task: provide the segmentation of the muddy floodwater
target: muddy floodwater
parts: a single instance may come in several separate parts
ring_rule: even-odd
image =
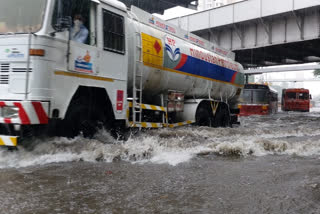
[[[26,147],[20,146],[18,151],[9,152],[4,148],[0,148],[0,214],[59,213],[130,213],[210,213],[219,214],[231,213],[238,214],[277,213],[320,214],[320,110],[314,109],[309,113],[283,112],[270,116],[256,116],[240,118],[241,125],[231,128],[183,127],[175,129],[150,130],[131,136],[127,141],[115,140],[105,131],[100,131],[93,140],[80,137],[74,139],[58,138],[32,139]]]

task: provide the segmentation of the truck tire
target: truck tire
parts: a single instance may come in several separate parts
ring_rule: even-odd
[[[107,93],[104,88],[96,88],[80,86],[74,95],[70,103],[64,118],[61,122],[61,126],[59,128],[58,135],[63,136],[70,137],[74,137],[82,133],[84,137],[88,138],[92,138],[99,129],[104,128],[110,132],[114,127],[115,117],[113,113],[113,109]]]
[[[196,113],[196,125],[201,126],[205,126],[212,127],[213,123],[213,115],[211,109],[209,108],[210,106],[206,103],[204,102],[199,105],[197,110]]]
[[[62,128],[63,126],[62,135],[64,136],[74,138],[72,137],[78,136],[81,132],[85,138],[92,138],[96,132],[99,123],[98,119],[99,111],[90,112],[89,108],[85,106],[79,106],[77,107],[72,107],[70,112],[68,114],[63,121],[63,123]]]
[[[231,125],[229,112],[227,108],[221,106],[218,110],[215,116],[214,121],[214,127],[230,127]]]

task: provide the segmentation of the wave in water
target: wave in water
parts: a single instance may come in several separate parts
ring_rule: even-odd
[[[9,151],[5,148],[0,148],[0,168],[15,168],[54,163],[77,161],[86,161],[90,162],[101,161],[109,162],[118,161],[128,161],[134,163],[148,163],[176,165],[183,162],[186,162],[198,155],[238,156],[242,157],[251,156],[278,155],[315,156],[320,155],[320,112],[313,112],[309,114],[303,113],[284,113],[272,116],[258,116],[241,118],[241,126],[230,128],[219,128],[197,127],[192,126],[173,129],[149,130],[139,134],[132,136],[126,141],[122,141],[114,139],[110,136],[108,132],[102,130],[96,135],[94,139],[87,139],[80,137],[69,139],[61,137],[29,140],[27,147],[19,146],[18,151]]]

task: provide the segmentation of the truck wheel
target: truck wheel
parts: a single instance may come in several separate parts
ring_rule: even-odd
[[[96,132],[99,122],[98,117],[99,119],[99,111],[90,112],[89,108],[85,106],[80,106],[76,107],[74,106],[63,121],[63,126],[62,135],[68,137],[73,137],[78,136],[81,132],[85,138],[92,138]]]
[[[230,127],[230,117],[228,109],[224,108],[219,108],[219,110],[216,114],[215,118],[214,119],[214,127]]]
[[[213,117],[212,112],[208,105],[205,103],[201,103],[198,108],[196,112],[196,125],[201,126],[207,126],[212,127],[213,123]]]

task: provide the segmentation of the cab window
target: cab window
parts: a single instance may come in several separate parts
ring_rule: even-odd
[[[67,26],[67,22],[70,26],[70,39],[76,42],[91,45],[96,45],[96,34],[95,30],[96,20],[96,3],[89,0],[56,0],[55,5],[52,21],[52,27],[57,31],[64,31],[68,30],[68,27],[63,28],[63,26]]]
[[[107,10],[103,9],[103,42],[104,48],[105,50],[123,54],[125,53],[125,45],[124,26],[124,17],[117,14]]]
[[[287,98],[290,99],[296,99],[296,93],[294,92],[288,92],[287,94]]]

